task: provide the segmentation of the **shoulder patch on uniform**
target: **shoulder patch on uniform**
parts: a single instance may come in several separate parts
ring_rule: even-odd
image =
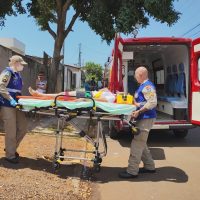
[[[153,91],[154,90],[152,86],[150,85],[146,85],[148,86],[145,86],[143,90],[144,90],[148,92]]]
[[[146,89],[150,89],[151,87],[151,85],[146,85],[145,87]]]
[[[2,82],[7,83],[9,78],[9,76],[8,75],[4,75],[3,79],[2,77]]]
[[[2,72],[1,77],[2,78],[0,78],[2,83],[7,83],[11,76],[11,73],[8,71],[6,70]]]

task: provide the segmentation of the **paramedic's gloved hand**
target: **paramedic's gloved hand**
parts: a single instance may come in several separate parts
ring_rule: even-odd
[[[10,101],[10,105],[14,107],[16,107],[17,103],[14,99],[11,99]]]

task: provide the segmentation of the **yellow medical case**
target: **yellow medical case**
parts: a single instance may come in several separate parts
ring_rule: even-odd
[[[120,104],[133,104],[133,100],[134,100],[132,95],[128,94],[127,95],[123,94],[117,94],[117,98],[116,102]]]

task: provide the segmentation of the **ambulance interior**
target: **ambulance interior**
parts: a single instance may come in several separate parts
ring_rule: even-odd
[[[128,45],[123,47],[123,53],[129,52],[133,52],[133,59],[125,60],[123,58],[123,65],[126,66],[126,70],[127,74],[124,78],[125,91],[129,93],[134,94],[137,87],[137,83],[133,76],[134,72],[138,65],[142,64],[148,67],[149,75],[150,80],[155,84],[157,92],[158,99],[157,110],[158,115],[156,120],[186,120],[188,115],[188,108],[189,74],[189,51],[187,46],[182,44],[170,45],[143,45]]]

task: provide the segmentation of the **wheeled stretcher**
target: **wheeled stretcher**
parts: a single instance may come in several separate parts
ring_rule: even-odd
[[[120,104],[95,101],[91,98],[89,98],[85,101],[65,101],[62,94],[56,97],[51,99],[38,98],[24,97],[20,97],[18,101],[21,110],[26,112],[30,112],[47,115],[56,116],[57,118],[57,128],[55,132],[56,137],[56,141],[53,162],[53,167],[55,170],[59,168],[61,163],[65,159],[74,160],[92,161],[94,169],[96,172],[100,171],[100,166],[103,158],[107,153],[107,145],[105,133],[104,133],[102,124],[102,120],[120,121],[124,121],[131,126],[132,126],[127,118],[136,109],[134,105]],[[82,137],[92,145],[94,150],[86,150],[68,149],[63,147],[63,133],[65,122],[68,122],[74,126],[78,131],[80,136]],[[88,136],[85,131],[80,128],[73,120],[74,118],[78,119],[97,120],[97,127],[95,136],[93,137]],[[85,154],[93,154],[92,158],[90,157],[81,157],[65,156],[66,151],[77,152],[81,152]],[[99,146],[101,142],[103,148],[100,152]]]

